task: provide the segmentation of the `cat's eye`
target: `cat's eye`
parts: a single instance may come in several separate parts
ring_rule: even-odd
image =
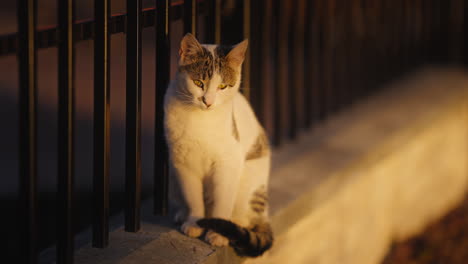
[[[203,89],[204,85],[202,81],[198,80],[193,80],[194,84],[199,87]]]
[[[227,86],[226,84],[221,84],[217,86],[219,87],[218,88],[222,90],[223,90],[228,87]]]

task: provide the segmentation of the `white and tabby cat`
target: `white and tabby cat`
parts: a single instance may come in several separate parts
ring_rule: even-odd
[[[239,91],[241,76],[241,68],[248,44],[247,39],[235,46],[201,45],[192,34],[186,34],[181,42],[179,67],[175,78],[170,84],[165,97],[165,129],[170,155],[170,189],[171,201],[177,209],[175,220],[182,223],[182,232],[191,237],[199,237],[206,231],[205,240],[215,246],[231,245],[240,256],[258,256],[271,247],[273,240],[273,235],[268,221],[267,198],[267,189],[270,165],[270,151],[265,133],[255,116],[248,102]]]

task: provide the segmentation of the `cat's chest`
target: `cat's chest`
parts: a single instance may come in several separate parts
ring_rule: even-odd
[[[224,142],[230,139],[229,135],[229,123],[221,117],[213,115],[206,115],[190,113],[175,113],[172,115],[168,115],[166,131],[168,137],[169,143],[180,148],[187,148],[193,150],[202,149],[206,151],[218,148]]]
[[[228,130],[223,122],[217,123],[212,123],[213,119],[209,120],[199,116],[187,114],[184,115],[168,116],[166,131],[171,155],[173,161],[191,168],[193,170],[203,173],[210,169],[213,163],[226,155],[226,151],[232,150],[236,146],[230,146],[231,142],[227,142],[225,134]]]

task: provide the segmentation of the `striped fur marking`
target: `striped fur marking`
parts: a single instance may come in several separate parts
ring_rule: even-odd
[[[218,72],[222,78],[222,82],[231,87],[235,85],[238,74],[229,64],[229,61],[227,55],[232,48],[229,46],[217,46],[214,51],[214,55],[204,47],[200,46],[196,42],[194,45],[198,45],[198,46],[185,56],[185,64],[178,67],[180,72],[185,72],[194,80],[201,80],[206,81],[211,79],[214,72]]]
[[[191,79],[196,80],[203,80],[205,81],[211,79],[213,75],[214,63],[214,59],[212,53],[205,48],[204,47],[200,47],[197,52],[192,53],[187,55],[185,59],[187,63],[183,65],[179,66],[179,71],[185,72],[189,75]]]
[[[269,148],[268,139],[265,134],[263,130],[261,130],[255,142],[252,146],[248,152],[246,156],[246,160],[251,160],[260,158],[267,155],[269,152]]]
[[[257,189],[252,195],[252,199],[250,201],[250,206],[253,211],[259,214],[262,214],[266,209],[268,205],[268,195],[265,186],[262,185],[262,186]]]
[[[214,51],[215,57],[215,62],[214,62],[216,70],[218,71],[221,76],[222,80],[222,82],[226,84],[231,87],[235,85],[238,73],[229,65],[229,60],[227,56],[232,49],[234,47],[230,46],[226,46],[218,45]]]

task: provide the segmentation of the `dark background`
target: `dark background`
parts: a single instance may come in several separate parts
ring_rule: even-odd
[[[43,249],[52,245],[55,239],[56,223],[57,149],[57,107],[58,103],[57,80],[57,47],[38,50],[38,62],[37,67],[38,87],[38,179],[39,247]],[[1,174],[0,189],[1,218],[2,236],[7,241],[6,252],[11,253],[17,250],[16,220],[18,216],[16,205],[18,190],[18,65],[16,55],[0,56],[0,170]],[[75,207],[74,229],[79,232],[88,228],[92,220],[93,132],[93,40],[76,43],[75,100]],[[110,208],[114,223],[123,223],[123,216],[116,216],[122,209],[124,203],[125,157],[125,34],[112,34],[111,41],[111,142]],[[145,28],[143,34],[142,103],[142,194],[144,199],[149,198],[153,187],[153,166],[154,148],[153,143],[155,82],[154,77],[155,54],[154,47],[154,28]],[[0,1],[0,35],[16,32],[16,1]],[[223,43],[234,43],[241,40],[241,24],[237,25],[230,17],[242,11],[241,7],[232,10],[229,0],[225,5],[224,28],[231,34],[223,34]],[[39,0],[38,5],[38,29],[57,24],[56,0]],[[182,36],[183,24],[182,20],[172,22],[171,75],[175,72],[178,44]],[[76,20],[93,18],[93,1],[87,0],[76,1]],[[126,12],[125,0],[113,0],[111,4],[111,14]],[[204,16],[199,16],[200,39],[203,43],[204,35],[203,28]],[[154,6],[154,0],[143,0],[144,8]]]

